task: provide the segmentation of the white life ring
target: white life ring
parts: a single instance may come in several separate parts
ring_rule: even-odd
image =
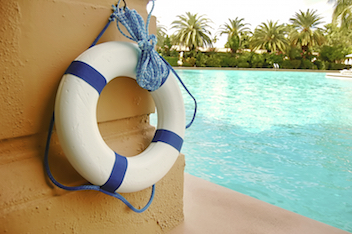
[[[135,192],[146,188],[156,183],[169,171],[178,157],[183,141],[185,129],[185,113],[182,95],[176,80],[172,72],[160,88],[150,93],[154,100],[158,115],[158,123],[156,132],[152,142],[146,150],[134,157],[126,157],[119,155],[107,146],[100,134],[97,123],[96,110],[100,92],[108,82],[117,77],[125,76],[136,79],[136,69],[137,61],[140,55],[140,50],[134,44],[114,41],[100,44],[93,47],[84,52],[70,65],[61,81],[56,98],[55,115],[56,129],[60,143],[66,156],[75,169],[87,180],[92,184],[101,186],[104,190],[112,192]]]

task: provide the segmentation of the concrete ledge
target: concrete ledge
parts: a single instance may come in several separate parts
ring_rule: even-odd
[[[185,158],[181,153],[174,165],[164,178],[156,184],[156,192],[153,202],[146,212],[141,214],[132,212],[126,205],[114,198],[96,191],[66,191],[55,186],[49,181],[43,166],[44,146],[46,142],[46,133],[0,141],[0,233],[20,234],[24,233],[47,234],[77,233],[92,234],[101,233],[108,234],[112,233],[155,234],[165,233],[178,225],[184,219],[183,212],[183,189]],[[99,123],[100,133],[108,145],[117,152],[123,155],[130,156],[138,154],[148,147],[154,135],[155,128],[149,124],[149,119],[146,114],[129,118]],[[54,130],[49,155],[49,163],[54,177],[63,184],[70,186],[79,185],[88,183],[73,168],[63,153],[55,131]],[[136,208],[142,208],[148,202],[151,192],[151,187],[138,192],[121,194]]]
[[[184,204],[185,221],[169,233],[172,234],[179,234],[184,233],[197,234],[232,233],[230,234],[239,233],[286,234],[298,234],[307,233],[311,234],[315,233],[324,234],[347,234],[347,232],[278,207],[237,192],[212,183],[185,173]]]

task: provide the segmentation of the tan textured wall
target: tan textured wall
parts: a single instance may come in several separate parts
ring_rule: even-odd
[[[48,180],[43,168],[43,156],[47,130],[54,105],[55,93],[63,73],[73,59],[85,50],[93,41],[105,24],[111,12],[111,6],[117,0],[0,0],[0,157],[0,233],[162,233],[176,226],[183,218],[182,203],[184,158],[182,154],[172,169],[156,186],[156,194],[154,202],[145,213],[137,214],[131,211],[119,201],[100,193],[91,191],[67,192],[53,186]],[[101,133],[108,145],[120,154],[131,156],[142,151],[149,145],[155,129],[149,125],[148,114],[154,111],[154,104],[148,92],[142,89],[131,78],[119,78],[111,82],[104,90],[99,101],[97,114]],[[85,182],[70,165],[63,154],[54,132],[50,156],[50,162],[54,176],[63,183],[69,185],[77,185]],[[124,195],[134,206],[143,207],[149,199],[150,188],[139,192]],[[117,30],[114,22],[104,35],[100,42],[112,40],[126,40]],[[147,14],[146,9],[147,0],[127,0],[128,7],[136,9],[145,19]],[[155,33],[155,18],[153,18],[150,31]]]

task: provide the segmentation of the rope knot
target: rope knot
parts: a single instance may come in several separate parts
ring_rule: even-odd
[[[153,50],[157,42],[157,37],[156,39],[155,35],[149,35],[149,38],[147,39],[143,39],[139,41],[138,40],[138,45],[141,50],[146,52],[149,53],[150,53],[151,50]]]

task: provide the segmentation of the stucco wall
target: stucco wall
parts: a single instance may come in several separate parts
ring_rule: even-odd
[[[55,94],[62,75],[72,60],[85,50],[92,42],[104,26],[111,12],[111,6],[117,0],[0,0],[0,158],[0,233],[162,233],[176,226],[183,218],[182,204],[184,157],[180,156],[172,169],[156,186],[156,196],[152,205],[145,213],[135,214],[119,201],[98,192],[67,192],[57,188],[49,182],[43,168],[43,156],[47,131],[54,104]],[[113,81],[104,89],[99,101],[97,114],[100,130],[104,139],[111,148],[123,155],[132,156],[144,150],[150,142],[155,130],[149,123],[148,114],[154,111],[154,104],[148,92],[140,88],[135,81],[129,78],[120,78]],[[65,185],[76,185],[86,182],[75,171],[64,157],[54,131],[50,154],[50,163],[54,176]],[[134,206],[143,207],[149,199],[151,188],[138,192],[124,195]],[[117,30],[113,22],[99,42],[114,40],[127,41]],[[128,7],[136,9],[145,19],[147,15],[146,6],[148,0],[127,0]],[[155,19],[153,17],[150,32],[155,33]]]

